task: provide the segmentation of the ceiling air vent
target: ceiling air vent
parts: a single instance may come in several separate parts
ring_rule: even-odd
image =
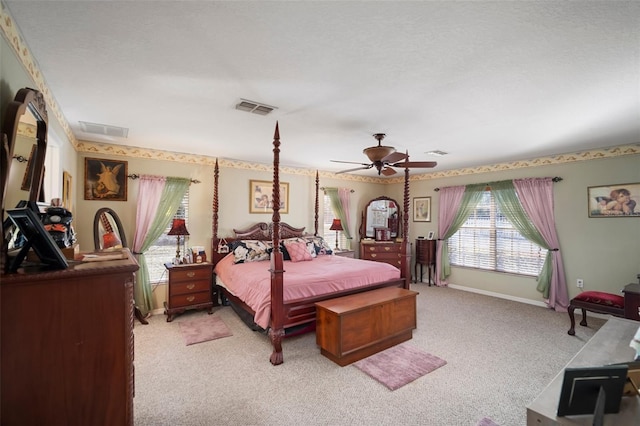
[[[257,102],[251,101],[245,99],[241,99],[239,103],[236,105],[236,109],[260,115],[266,115],[272,112],[277,107],[270,106],[265,104],[261,104]]]
[[[128,128],[107,125],[87,122],[79,121],[79,123],[83,132],[101,135],[106,136],[128,138]]]
[[[441,156],[448,155],[448,153],[440,150],[435,150],[431,151],[425,152],[425,154],[430,155],[437,156]]]

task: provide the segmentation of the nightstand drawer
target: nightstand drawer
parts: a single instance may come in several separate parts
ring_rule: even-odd
[[[377,244],[373,245],[373,244],[368,245],[363,243],[363,249],[365,253],[400,253],[400,244]]]
[[[188,293],[194,293],[204,291],[210,291],[211,280],[210,276],[207,280],[188,281],[172,283],[170,287],[171,295],[176,295]]]
[[[192,266],[188,267],[175,267],[170,271],[172,284],[187,281],[206,280],[210,280],[212,275],[211,265],[209,265],[201,268]]]
[[[211,294],[208,290],[207,292],[192,293],[176,295],[172,295],[170,298],[170,304],[172,308],[209,303],[211,303]]]

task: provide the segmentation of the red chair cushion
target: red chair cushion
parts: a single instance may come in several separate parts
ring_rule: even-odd
[[[581,293],[572,300],[574,300],[592,303],[600,305],[613,307],[620,308],[624,308],[624,299],[622,296],[604,292],[592,291],[587,291]]]

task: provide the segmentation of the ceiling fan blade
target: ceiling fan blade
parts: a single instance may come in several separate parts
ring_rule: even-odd
[[[359,170],[365,170],[369,169],[374,165],[370,164],[368,165],[364,165],[361,167],[354,168],[340,171],[338,172],[335,173],[337,174],[346,173]]]
[[[384,163],[396,163],[405,159],[407,156],[406,154],[398,152],[393,152],[382,159],[383,164]]]
[[[405,168],[403,167],[414,168],[432,168],[436,166],[438,162],[412,162],[408,161],[410,162],[399,162],[394,164],[390,164],[389,166],[394,167],[400,167]]]
[[[386,168],[382,169],[381,173],[386,176],[390,176],[397,173],[393,168],[389,167],[384,167]]]
[[[359,164],[363,166],[369,166],[369,164],[367,163],[355,162],[347,161],[331,160],[329,161],[338,163],[355,164]]]

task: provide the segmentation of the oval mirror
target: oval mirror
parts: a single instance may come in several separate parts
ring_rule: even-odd
[[[361,238],[375,238],[375,228],[388,228],[391,238],[399,237],[399,215],[400,217],[399,205],[396,201],[390,198],[382,196],[372,200],[366,206],[363,219],[364,228],[361,232]]]
[[[96,213],[94,219],[94,246],[96,250],[102,250],[127,247],[126,237],[124,232],[124,228],[117,214],[111,208],[101,208]]]

